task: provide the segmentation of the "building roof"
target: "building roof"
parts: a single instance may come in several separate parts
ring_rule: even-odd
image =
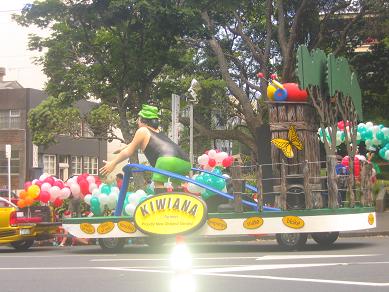
[[[23,88],[17,81],[0,81],[0,89],[18,89]]]

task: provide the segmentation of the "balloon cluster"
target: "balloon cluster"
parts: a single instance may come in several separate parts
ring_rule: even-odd
[[[50,202],[54,207],[58,207],[62,205],[63,200],[68,198],[70,196],[71,192],[70,188],[61,180],[47,174],[42,174],[39,178],[32,181],[25,182],[24,186],[24,190],[19,193],[19,199],[17,202],[18,207],[22,208],[30,206],[36,202],[41,202],[46,204]]]
[[[353,167],[354,171],[354,175],[357,179],[360,177],[361,165],[360,161],[365,161],[369,163],[370,163],[366,158],[365,156],[361,155],[355,155],[354,158],[354,163]],[[349,164],[349,156],[346,156],[342,158],[341,165],[343,165],[347,170],[348,172]],[[376,172],[374,168],[372,168],[373,173],[371,178],[373,181],[375,180]]]
[[[282,84],[276,80],[277,78],[277,74],[272,74],[271,77],[272,80],[265,79],[264,74],[260,72],[257,75],[257,77],[263,79],[268,82],[267,93],[269,100],[280,101],[306,102],[308,98],[308,94],[306,90],[300,89],[297,83],[284,83]]]
[[[91,211],[94,215],[99,216],[103,214],[105,210],[112,210],[116,208],[118,198],[120,190],[117,186],[112,186],[103,183],[98,186],[92,188],[91,194],[86,194],[84,198],[85,203],[89,205]]]
[[[83,174],[69,178],[66,183],[69,187],[74,198],[80,198],[82,199],[87,195],[92,193],[94,189],[96,189],[100,186],[101,182],[100,178],[97,176],[90,175],[87,173],[83,173]]]
[[[137,205],[144,201],[148,196],[146,192],[140,189],[135,192],[127,192],[126,197],[124,201],[123,208],[123,214],[129,216],[133,216]]]
[[[232,165],[234,161],[234,158],[226,153],[219,150],[212,149],[210,150],[205,152],[205,153],[198,157],[198,164],[204,168],[209,169],[211,169],[217,166],[222,166],[227,168],[228,167]]]
[[[389,128],[382,125],[374,125],[371,121],[366,123],[359,123],[357,127],[357,141],[358,145],[361,141],[364,141],[367,150],[372,151],[376,151],[378,147],[380,149],[378,152],[380,157],[385,160],[389,161]],[[349,128],[350,124],[349,122],[340,121],[337,125],[336,142],[337,147],[345,141],[345,129],[348,136],[350,136],[350,132]],[[330,129],[326,127],[325,132],[327,139],[331,144]],[[324,142],[323,132],[321,128],[317,131],[321,141]]]
[[[209,186],[221,191],[226,192],[226,180],[230,177],[226,174],[222,174],[221,168],[217,167],[210,173],[202,173],[198,175],[193,175],[192,179],[199,183],[201,183]],[[207,199],[216,194],[211,191],[192,183],[188,183],[187,190],[194,194],[201,195],[202,199]],[[222,175],[224,178],[219,177]]]

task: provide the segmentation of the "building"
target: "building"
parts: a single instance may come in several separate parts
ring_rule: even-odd
[[[102,139],[95,138],[89,129],[87,125],[80,125],[80,129],[81,137],[76,139],[69,136],[62,135],[57,138],[59,143],[45,147],[33,145],[27,122],[29,110],[33,108],[47,98],[47,94],[39,90],[28,88],[23,88],[15,81],[2,81],[5,74],[4,68],[0,68],[0,187],[8,187],[8,160],[5,154],[5,145],[11,145],[11,185],[13,190],[23,188],[24,182],[38,178],[43,173],[47,173],[55,176],[65,181],[72,176],[87,172],[94,175],[98,175],[98,170],[103,164],[103,160],[107,160],[107,142]],[[81,101],[77,104],[81,113],[85,113],[93,107],[95,103],[87,101]]]

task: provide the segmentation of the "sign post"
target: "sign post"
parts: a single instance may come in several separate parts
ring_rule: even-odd
[[[8,161],[8,196],[10,202],[11,200],[11,163],[10,165],[11,157],[11,146],[10,144],[6,144],[5,147],[6,157]]]

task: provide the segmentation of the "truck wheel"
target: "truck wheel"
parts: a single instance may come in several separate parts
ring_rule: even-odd
[[[11,245],[12,247],[19,251],[24,251],[28,249],[33,245],[34,241],[33,239],[29,239],[27,240],[12,242]]]
[[[99,237],[98,242],[100,246],[103,250],[108,251],[116,252],[122,250],[122,249],[128,240],[127,238],[100,238]]]
[[[315,233],[312,233],[311,236],[315,242],[322,246],[329,246],[335,242],[338,238],[339,236],[339,232],[319,232]]]
[[[306,242],[308,237],[308,233],[284,233],[280,234],[276,234],[276,239],[278,244],[285,250],[297,250],[303,248]]]

